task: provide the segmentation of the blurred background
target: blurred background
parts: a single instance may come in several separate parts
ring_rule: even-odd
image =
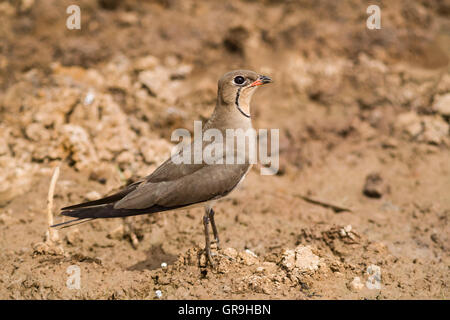
[[[326,0],[312,1],[242,0],[238,1],[120,0],[2,0],[0,4],[0,263],[0,299],[49,299],[56,298],[147,299],[162,298],[154,292],[160,289],[163,298],[275,298],[279,299],[338,298],[449,298],[450,135],[450,2],[445,0],[401,1]],[[216,271],[197,267],[196,256],[203,244],[202,209],[197,209],[116,220],[96,221],[60,231],[56,246],[45,242],[47,194],[54,167],[62,167],[55,193],[55,213],[63,206],[103,196],[153,170],[170,155],[172,130],[179,128],[193,129],[193,120],[206,120],[214,109],[218,79],[227,71],[240,68],[250,69],[274,78],[274,83],[259,90],[252,101],[254,127],[280,129],[280,170],[276,176],[260,176],[258,166],[251,172],[241,190],[218,204],[216,218],[227,257]],[[81,291],[66,288],[66,267],[75,264],[81,267],[83,280]],[[81,29],[67,29],[67,8],[75,3],[81,10]],[[375,4],[381,8],[381,29],[367,29],[368,6]],[[381,288],[366,286],[373,264],[381,273]],[[310,199],[351,210],[343,212],[307,200]]]

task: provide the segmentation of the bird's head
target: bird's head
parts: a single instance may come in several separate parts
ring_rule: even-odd
[[[236,70],[227,73],[219,80],[218,87],[218,102],[219,104],[228,108],[236,108],[244,117],[250,118],[250,111],[249,107],[251,98],[256,89],[262,85],[273,81],[268,77],[249,70]]]

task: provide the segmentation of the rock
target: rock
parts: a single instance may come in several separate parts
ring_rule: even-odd
[[[164,90],[164,86],[168,83],[170,79],[170,75],[169,71],[165,68],[160,66],[157,66],[151,71],[148,70],[140,72],[138,76],[138,80],[149,90],[152,95],[156,96],[160,96],[160,92]]]
[[[161,274],[158,278],[157,283],[160,285],[169,285],[171,282],[171,276],[167,274]]]
[[[424,142],[432,144],[439,144],[444,142],[449,133],[449,125],[441,117],[437,116],[420,116],[413,112],[400,114],[397,120],[396,126],[401,130],[405,132],[410,136],[420,142]]]
[[[361,281],[360,277],[355,277],[349,284],[349,289],[355,291],[359,291],[364,288],[364,284]]]
[[[272,286],[271,280],[266,277],[261,277],[256,275],[252,275],[247,277],[243,278],[243,282],[247,284],[250,290],[251,290],[258,293],[271,294],[273,289],[273,284]]]
[[[260,266],[256,268],[255,273],[263,273],[264,272],[264,268]]]
[[[164,65],[169,68],[173,68],[177,66],[181,60],[175,55],[169,54],[171,55],[167,55],[164,59]]]
[[[127,151],[123,151],[117,156],[116,161],[120,164],[128,165],[133,162],[134,162],[135,157],[134,156],[131,152]]]
[[[145,137],[141,137],[138,141],[139,150],[143,156],[146,163],[159,165],[164,161],[171,155],[171,151],[173,147],[173,145],[163,139],[149,139]]]
[[[105,84],[108,88],[117,89],[121,90],[125,92],[129,92],[132,88],[132,83],[131,78],[128,71],[131,69],[131,62],[125,55],[118,54],[106,65],[102,72],[105,76]]]
[[[376,137],[378,133],[377,132],[370,124],[364,121],[359,120],[357,117],[356,119],[352,120],[351,127],[356,129],[362,138],[366,140],[370,140]]]
[[[312,253],[310,246],[304,246],[300,245],[294,250],[286,250],[283,252],[283,256],[281,264],[284,268],[290,271],[296,269],[297,271],[304,272],[313,271],[318,269],[320,260],[318,256]]]
[[[51,138],[50,133],[41,123],[30,123],[30,124],[26,126],[25,131],[27,137],[31,140],[36,142],[41,141],[49,140]]]
[[[94,101],[95,97],[95,93],[93,91],[89,91],[86,95],[84,99],[83,104],[86,106],[91,105]]]
[[[194,248],[189,248],[187,252],[186,252],[184,256],[180,256],[180,260],[182,261],[184,265],[197,265],[199,262],[199,252],[201,251],[200,246],[198,246]],[[199,265],[205,265],[206,261],[206,259],[202,259],[201,256],[205,256],[203,253],[200,257],[200,259],[203,260],[203,264],[201,260]]]
[[[61,135],[62,143],[72,156],[72,160],[76,162],[76,167],[79,169],[86,167],[88,167],[94,163],[98,162],[98,157],[94,146],[91,141],[88,133],[83,127],[75,125],[70,124],[66,124],[61,127]]]
[[[150,70],[145,70],[139,73],[138,78],[139,82],[146,88],[151,95],[169,104],[175,104],[182,89],[181,85],[182,81],[179,79],[184,79],[192,70],[192,66],[184,64],[180,65],[176,64],[175,66],[167,67],[158,65]]]
[[[188,64],[182,64],[174,69],[171,73],[171,79],[184,79],[192,72],[193,68],[193,66]]]
[[[406,113],[400,114],[397,119],[396,125],[402,130],[407,133],[413,138],[418,136],[423,130],[421,119],[415,112],[408,112]]]
[[[245,250],[246,253],[251,255],[256,258],[257,258],[257,255],[252,251],[248,249]]]
[[[0,207],[5,206],[10,201],[16,197],[26,193],[31,187],[34,176],[38,169],[38,165],[31,163],[22,163],[22,160],[16,158],[4,157],[0,157],[0,181],[3,181],[0,185]]]
[[[229,247],[223,250],[223,254],[230,258],[235,259],[238,255],[238,253],[236,249]]]
[[[257,263],[259,261],[255,254],[249,250],[245,250],[245,251],[239,253],[239,257],[244,265],[253,265]]]
[[[339,230],[340,236],[344,237],[348,235],[351,231],[352,230],[352,226],[350,225],[348,225],[344,227]]]
[[[296,254],[295,267],[301,271],[311,271],[316,270],[318,269],[320,260],[318,256],[312,253],[311,248],[307,246],[298,246],[295,251]]]
[[[38,242],[40,243],[36,243],[33,247],[34,254],[43,254],[56,255],[63,255],[64,251],[62,247],[56,245],[43,242]]]
[[[285,250],[282,255],[283,257],[281,263],[282,266],[288,270],[292,270],[295,266],[295,251],[293,250]]]
[[[385,190],[381,176],[377,173],[370,173],[366,178],[365,184],[363,190],[363,194],[369,197],[374,198],[381,198]]]
[[[199,258],[199,265],[202,266],[207,266],[208,264],[208,262],[205,254],[201,254]]]
[[[146,56],[136,59],[136,60],[133,66],[134,69],[138,71],[147,70],[149,70],[154,68],[160,63],[159,59],[153,56]]]
[[[269,276],[269,277],[274,275],[277,271],[277,265],[274,263],[265,261],[255,269],[255,273],[264,275]]]
[[[161,290],[156,290],[155,293],[156,298],[161,299],[163,295],[162,294]]]
[[[101,198],[101,195],[96,191],[92,191],[90,192],[85,195],[85,198],[89,201],[97,200],[97,199]]]
[[[432,109],[443,116],[450,117],[450,93],[447,93],[447,94],[435,97],[435,100],[432,106]]]
[[[449,126],[442,118],[438,117],[425,117],[423,121],[425,129],[423,133],[419,138],[419,141],[423,141],[432,144],[438,144],[442,143],[449,134]]]
[[[330,266],[330,270],[335,273],[339,273],[339,272],[342,268],[342,263],[341,263],[338,261],[334,261]]]
[[[225,285],[222,287],[222,291],[226,293],[228,293],[232,291],[232,288],[227,285]]]
[[[98,70],[94,69],[88,69],[85,75],[84,82],[88,85],[90,85],[97,88],[102,88],[105,82],[105,80],[104,78]]]
[[[120,23],[127,26],[128,25],[132,25],[136,24],[139,20],[138,16],[135,13],[131,12],[122,12],[122,10],[119,14],[118,19]]]

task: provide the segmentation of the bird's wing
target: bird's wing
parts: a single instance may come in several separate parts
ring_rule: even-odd
[[[187,159],[184,158],[183,153],[187,150],[181,149],[176,153],[174,154],[157,168],[157,169],[144,179],[143,181],[157,183],[155,182],[171,181],[176,180],[188,175],[192,174],[197,171],[201,169],[207,165],[204,161],[200,161],[197,165],[195,162],[195,152],[202,154],[207,145],[212,145],[218,142],[201,141],[196,143],[202,144],[202,149],[197,150],[195,146],[195,141],[189,145],[188,150]]]
[[[137,188],[115,204],[113,209],[142,209],[154,206],[173,207],[178,207],[190,205],[215,199],[225,196],[235,188],[249,168],[249,164],[214,164],[212,165],[203,165],[192,173],[180,177],[179,179],[156,182],[151,180],[140,184]]]
[[[171,157],[157,168],[157,169],[144,179],[145,182],[150,182],[154,183],[166,181],[171,181],[179,179],[187,175],[192,174],[206,165],[205,163],[197,164],[185,164],[183,163],[177,164],[172,161],[172,158]]]
[[[102,218],[121,217],[158,212],[181,208],[190,205],[219,198],[231,192],[248,170],[249,164],[230,165],[226,164],[208,164],[204,162],[197,164],[176,163],[178,158],[171,157],[148,176],[126,187],[113,195],[100,199],[63,208],[61,214],[81,219],[92,218]],[[194,163],[192,158],[190,163]]]
[[[133,183],[125,187],[121,190],[109,196],[96,200],[86,202],[70,206],[64,207],[60,210],[70,210],[74,209],[79,208],[94,206],[111,203],[115,202],[121,199],[129,193],[136,189],[139,184],[142,183],[142,180]]]
[[[65,207],[60,210],[71,210],[81,208],[103,205],[117,202],[133,191],[139,186],[148,182],[159,182],[175,180],[187,175],[191,174],[206,165],[205,163],[197,164],[183,164],[185,163],[175,164],[172,160],[180,156],[180,151],[179,153],[168,159],[163,163],[152,173],[146,177],[135,182],[123,188],[117,192],[109,196],[96,200]],[[193,148],[193,143],[190,147]]]

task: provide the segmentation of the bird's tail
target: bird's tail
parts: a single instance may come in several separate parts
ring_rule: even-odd
[[[64,228],[68,227],[93,220],[99,218],[117,218],[138,215],[144,214],[148,214],[170,210],[177,208],[172,207],[164,207],[156,205],[149,208],[139,209],[114,209],[114,203],[109,204],[89,207],[78,207],[73,209],[69,209],[63,208],[61,214],[67,216],[77,218],[72,220],[65,222],[53,225],[50,227],[59,227]]]
[[[114,209],[114,204],[121,199],[134,190],[140,182],[139,181],[128,186],[124,189],[112,195],[96,200],[82,203],[62,208],[61,215],[68,216],[76,218],[76,219],[53,225],[50,227],[58,227],[65,228],[82,223],[90,221],[97,218],[103,218],[122,217],[139,214],[142,214],[141,210]]]
[[[114,209],[114,203],[110,204],[88,207],[84,207],[69,209],[63,208],[61,214],[65,216],[76,217],[74,218],[82,219],[93,218],[91,219],[102,218],[114,218],[130,216],[143,214],[148,213],[152,213],[162,211],[163,208],[158,206],[154,206],[150,208],[138,209]]]
[[[66,228],[94,220],[96,218],[88,218],[86,219],[74,219],[64,222],[52,225],[49,227],[55,228],[59,228],[61,229]]]
[[[147,208],[137,209],[114,208],[115,204],[128,194],[136,189],[140,182],[139,181],[128,186],[124,189],[112,195],[96,200],[65,207],[60,210],[62,215],[76,218],[76,219],[51,226],[54,227],[60,227],[64,228],[99,218],[115,218],[146,214],[147,214],[175,209],[182,206],[170,207],[166,207],[155,205]]]

